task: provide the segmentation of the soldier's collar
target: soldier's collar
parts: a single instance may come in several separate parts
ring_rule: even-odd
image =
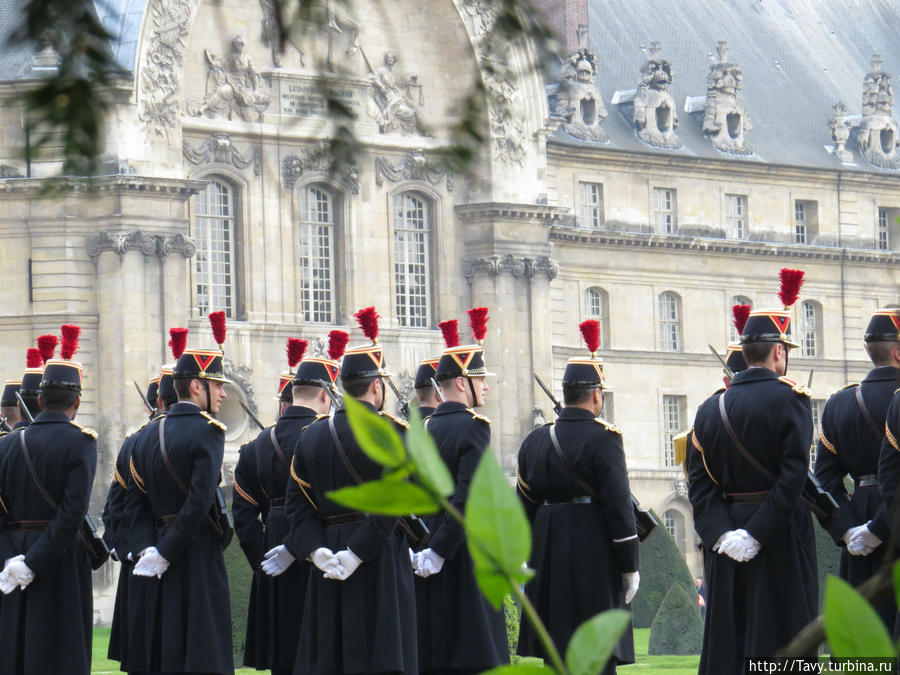
[[[900,369],[892,366],[882,366],[871,369],[863,381],[865,382],[882,381],[895,381],[900,380]]]
[[[776,379],[779,377],[777,373],[767,368],[758,366],[754,366],[747,369],[736,374],[731,382],[731,386],[739,385],[743,383],[755,381],[760,381],[772,379]]]
[[[578,407],[564,407],[559,416],[559,419],[593,420],[595,417],[591,411]]]
[[[290,405],[285,410],[283,414],[278,420],[289,418],[292,419],[311,417],[315,417],[319,414],[310,408],[303,406],[298,406]]]
[[[467,406],[461,402],[453,401],[445,401],[440,403],[432,414],[432,416],[438,416],[442,414],[457,412],[466,410]]]

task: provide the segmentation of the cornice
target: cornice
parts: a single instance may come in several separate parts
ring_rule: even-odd
[[[887,266],[900,264],[900,252],[815,246],[811,245],[774,243],[740,240],[606,231],[556,225],[551,225],[549,233],[549,241],[564,244],[601,246],[611,248],[642,248],[728,255],[806,259],[838,262],[842,260],[854,263],[873,263]]]
[[[462,222],[471,222],[489,220],[514,220],[551,223],[555,219],[559,219],[569,214],[572,209],[538,204],[522,204],[495,202],[467,204],[454,206],[458,219]]]
[[[197,193],[206,187],[207,181],[128,175],[116,175],[112,176],[99,176],[92,179],[80,177],[42,178],[12,178],[0,180],[0,198],[6,194],[26,194],[39,198],[49,198],[72,193],[95,193],[110,192],[123,193],[127,192],[153,195],[164,194],[190,196]]]

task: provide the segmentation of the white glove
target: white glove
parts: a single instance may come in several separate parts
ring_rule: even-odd
[[[638,571],[623,573],[622,576],[623,586],[625,590],[625,604],[630,604],[635,595],[638,590],[640,582],[640,575]]]
[[[745,562],[750,560],[758,554],[761,548],[760,543],[756,540],[744,529],[739,529],[725,533],[724,538],[720,540],[718,548],[718,553],[729,557],[738,562]]]
[[[6,560],[0,581],[0,590],[5,594],[9,594],[18,587],[23,590],[34,580],[34,574],[24,561],[25,556],[21,554]]]
[[[882,540],[871,532],[868,526],[871,522],[870,520],[866,525],[856,528],[847,545],[848,552],[853,555],[868,555],[881,545]]]
[[[350,577],[362,563],[362,560],[349,549],[345,549],[334,555],[338,564],[325,572],[324,578],[343,581]]]
[[[430,548],[427,548],[417,553],[414,562],[415,574],[423,578],[439,573],[442,569],[445,559]]]
[[[848,545],[853,536],[860,528],[864,527],[864,524],[859,526],[849,528],[842,536],[841,541],[846,545]]]
[[[151,546],[144,549],[139,555],[139,559],[134,568],[133,574],[137,576],[150,577],[155,576],[160,579],[169,567],[170,563],[160,554],[155,546]]]
[[[727,531],[721,535],[718,539],[716,543],[712,547],[712,552],[719,552],[720,548],[726,537],[732,533],[732,531]]]
[[[280,545],[271,549],[265,553],[264,560],[261,564],[261,568],[265,574],[273,577],[282,574],[296,559],[284,545]]]
[[[411,548],[408,548],[409,556],[411,565],[414,570],[415,570],[416,566],[416,555]]]
[[[328,571],[337,566],[338,561],[331,549],[324,547],[320,547],[311,553],[307,558],[310,562],[320,570],[327,573]]]

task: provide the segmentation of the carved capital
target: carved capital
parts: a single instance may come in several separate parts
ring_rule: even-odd
[[[559,265],[548,256],[541,256],[535,259],[527,258],[524,259],[525,273],[527,277],[532,278],[538,275],[545,274],[551,281],[557,277],[559,273]]]
[[[387,157],[375,156],[375,181],[378,186],[382,186],[385,180],[394,183],[406,180],[420,180],[435,186],[439,185],[446,176],[447,191],[453,191],[453,177],[451,172],[440,171],[428,162],[423,150],[419,149],[409,152],[399,163],[392,165]]]
[[[559,272],[559,266],[547,256],[532,258],[517,257],[511,254],[505,256],[495,255],[466,260],[463,265],[463,273],[465,278],[470,281],[478,274],[486,274],[492,277],[505,273],[509,273],[516,278],[524,277],[531,279],[540,274],[546,274],[550,280],[555,279]]]
[[[95,261],[103,251],[114,251],[121,258],[130,250],[139,250],[144,256],[145,262],[149,261],[149,257],[155,253],[157,249],[156,239],[138,230],[133,231],[106,231],[89,237],[85,244],[85,248],[89,256]]]
[[[197,246],[195,240],[178,233],[178,234],[166,236],[158,235],[156,239],[157,241],[157,254],[163,261],[171,252],[177,252],[181,254],[183,258],[188,259],[197,254]]]
[[[259,148],[254,148],[243,153],[236,148],[228,134],[223,132],[212,133],[204,142],[196,146],[186,140],[183,141],[183,154],[186,159],[193,164],[208,164],[214,162],[230,165],[242,170],[253,164],[255,175],[262,175],[262,160]]]

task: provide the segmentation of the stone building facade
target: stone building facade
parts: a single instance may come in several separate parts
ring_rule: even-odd
[[[80,418],[102,434],[94,510],[99,511],[118,446],[145,416],[131,380],[142,383],[167,360],[167,328],[186,324],[191,345],[213,345],[205,314],[221,308],[228,313],[227,368],[235,384],[229,391],[269,424],[287,336],[304,336],[320,352],[330,329],[345,328],[361,343],[351,313],[372,303],[380,312],[387,363],[408,390],[418,361],[441,350],[438,323],[476,304],[492,308],[485,350],[494,380],[486,412],[493,420],[493,446],[510,474],[521,438],[553,411],[531,376],[542,373],[557,389],[566,359],[583,351],[576,324],[588,317],[599,318],[609,386],[605,415],[623,429],[633,491],[663,517],[695,571],[700,564],[681,469],[673,465],[672,437],[689,427],[697,406],[720,385],[721,370],[708,345],[722,353],[730,337],[729,306],[739,297],[759,306],[774,305],[779,267],[805,268],[808,280],[794,311],[794,329],[803,346],[792,358],[789,375],[813,379],[814,407],[868,369],[860,337],[871,311],[897,301],[900,189],[888,70],[900,67],[900,52],[877,16],[842,25],[840,3],[821,3],[788,17],[767,6],[740,17],[724,2],[719,22],[667,1],[545,3],[555,17],[565,9],[567,57],[561,68],[538,69],[532,44],[509,44],[499,56],[517,75],[503,80],[483,69],[493,14],[484,3],[459,0],[337,3],[280,55],[271,48],[271,0],[118,0],[103,18],[118,37],[113,47],[127,75],[119,79],[104,148],[107,174],[92,181],[64,178],[53,195],[40,190],[60,166],[53,156],[22,161],[23,113],[16,95],[54,64],[52,55],[0,42],[0,267],[1,372],[15,376],[34,337],[69,322],[81,324],[86,387]],[[437,161],[459,98],[477,76],[507,107],[489,106],[484,147],[472,179],[448,173]],[[326,139],[334,128],[316,74],[328,72],[328,92],[355,112],[362,149],[352,163],[329,173]],[[227,408],[226,482],[240,444],[256,431],[234,402]],[[833,21],[839,36],[808,27],[814,13]],[[7,31],[16,18],[13,3],[0,9],[0,28]],[[693,30],[672,32],[666,21],[688,22]],[[807,43],[779,42],[784,34],[807,36]]]

